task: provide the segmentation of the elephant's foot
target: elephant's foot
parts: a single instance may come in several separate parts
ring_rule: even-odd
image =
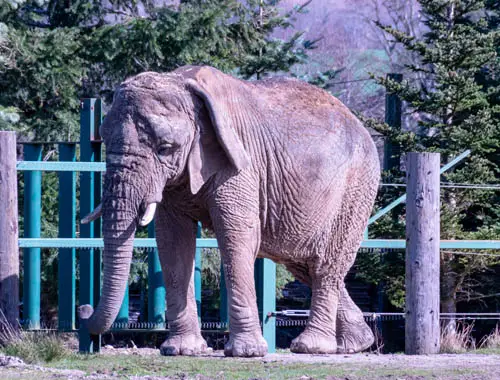
[[[372,331],[365,321],[361,312],[353,311],[348,312],[346,311],[339,311],[337,321],[337,352],[342,354],[347,353],[355,353],[363,351],[369,348],[374,342],[374,336]]]
[[[188,335],[175,335],[166,339],[160,347],[160,353],[165,356],[172,356],[181,355],[190,356],[204,354],[207,350],[207,346],[206,341],[199,335],[192,334]]]
[[[291,342],[290,350],[295,353],[316,354],[332,354],[337,352],[337,342],[335,336],[326,336],[314,331],[309,330],[307,329]]]
[[[252,333],[230,334],[230,337],[224,348],[224,352],[225,356],[236,357],[261,357],[266,355],[268,351],[268,346],[261,333],[259,331]]]

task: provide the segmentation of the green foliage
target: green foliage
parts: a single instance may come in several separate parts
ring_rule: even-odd
[[[3,130],[8,130],[14,127],[12,126],[19,121],[19,115],[14,107],[1,107],[0,105],[0,129]]]
[[[246,78],[265,75],[270,72],[286,71],[294,64],[306,58],[305,49],[300,43],[300,33],[295,34],[288,42],[270,38],[272,31],[278,27],[289,27],[291,15],[279,16],[275,7],[263,1],[263,14],[261,18],[256,0],[248,2],[213,0],[208,1],[196,0],[181,4],[180,8],[163,8],[155,9],[150,18],[134,18],[126,22],[102,27],[95,30],[90,37],[87,52],[87,60],[95,63],[93,69],[89,74],[86,91],[109,95],[117,84],[125,77],[143,71],[170,71],[180,66],[190,64],[205,64],[213,66],[223,71],[236,73]]]
[[[425,79],[418,81],[403,80],[402,84],[386,78],[377,79],[390,92],[398,94],[407,104],[418,120],[417,128],[405,131],[392,128],[386,124],[371,123],[373,127],[383,134],[404,153],[410,151],[433,151],[441,153],[442,161],[446,162],[467,149],[473,150],[471,156],[454,170],[446,173],[444,177],[446,182],[476,184],[500,184],[500,60],[497,52],[500,41],[500,32],[498,28],[499,1],[463,0],[420,0],[424,22],[428,31],[420,38],[408,35],[389,26],[379,24],[394,40],[419,57],[419,64],[407,66],[408,73],[418,74]],[[441,238],[446,239],[498,239],[498,228],[500,224],[499,192],[471,189],[445,188],[442,192],[441,225]],[[474,295],[473,275],[499,262],[495,259],[484,256],[441,254],[442,279],[442,301],[461,300]],[[372,227],[370,231],[378,236],[397,233],[401,238],[403,230],[403,220],[395,214],[404,210],[401,206],[394,214],[386,216]],[[397,169],[385,173],[384,181],[401,182],[403,174]],[[393,195],[396,190],[384,189],[377,204],[386,204],[387,197]],[[390,300],[396,304],[401,302]]]
[[[295,279],[293,275],[289,272],[283,264],[277,264],[276,267],[276,296],[278,300],[284,297],[282,291],[287,284],[294,281]]]
[[[45,140],[76,140],[77,117],[80,96],[103,96],[109,101],[116,86],[127,77],[146,70],[169,71],[186,64],[207,64],[248,78],[253,76],[262,77],[270,72],[287,71],[294,64],[306,59],[306,50],[313,47],[310,41],[302,41],[299,32],[286,41],[270,38],[274,28],[290,28],[294,14],[304,11],[302,7],[281,16],[276,9],[277,1],[197,0],[182,3],[177,7],[155,7],[149,2],[115,0],[106,5],[102,1],[90,0],[70,3],[53,0],[42,2],[31,0],[21,4],[0,0],[6,5],[0,14],[0,85],[4,90],[0,95],[0,106],[18,110],[21,119],[15,128],[29,139]],[[140,4],[144,5],[146,14],[139,12]],[[116,22],[107,23],[106,19],[116,17]]]
[[[369,283],[377,285],[383,285],[385,294],[391,305],[397,308],[403,308],[405,300],[405,252],[400,250],[359,250],[356,260],[357,277]]]
[[[78,31],[74,29],[37,30],[9,28],[7,33],[8,43],[5,43],[2,54],[9,57],[0,61],[0,86],[3,90],[0,94],[0,104],[17,110],[21,118],[15,125],[15,129],[22,133],[27,139],[44,141],[53,140],[74,140],[77,136],[78,121],[77,114],[79,108],[78,87],[84,74],[83,61],[77,54],[81,46],[78,40]]]

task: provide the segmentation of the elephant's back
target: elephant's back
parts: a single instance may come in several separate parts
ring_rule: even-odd
[[[363,160],[377,160],[376,148],[368,131],[354,114],[339,100],[327,92],[317,87],[295,79],[279,78],[256,82],[255,87],[259,93],[260,104],[265,121],[262,126],[265,130],[265,134],[272,143],[276,155],[281,157],[280,164],[291,166],[298,170],[309,186],[317,182],[329,181],[332,177],[337,177],[341,172],[363,164]]]
[[[295,250],[308,244],[312,237],[325,232],[333,222],[340,211],[345,195],[357,175],[368,178],[363,172],[369,170],[377,173],[369,178],[373,183],[366,183],[367,193],[374,186],[378,172],[378,156],[371,136],[358,119],[338,100],[323,90],[299,81],[279,79],[262,82],[264,88],[261,98],[266,104],[268,122],[265,127],[272,137],[273,145],[265,155],[271,158],[266,168],[266,181],[268,200],[266,207],[267,215],[263,236],[263,250],[269,256]]]
[[[266,121],[264,127],[284,142],[288,141],[293,145],[296,141],[305,142],[311,141],[317,146],[327,146],[336,147],[344,142],[352,143],[352,139],[371,140],[358,118],[338,99],[323,89],[292,78],[275,78],[256,82],[252,86],[258,100],[261,113]]]

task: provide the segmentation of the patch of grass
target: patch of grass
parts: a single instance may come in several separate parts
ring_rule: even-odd
[[[26,363],[45,363],[61,359],[70,353],[65,346],[63,341],[56,333],[44,331],[31,332],[22,330],[20,326],[15,327],[6,322],[5,317],[0,312],[0,351],[6,355],[11,356],[19,357]]]
[[[481,348],[500,351],[500,325],[497,324],[494,330],[488,335],[481,340],[479,347]]]
[[[329,363],[277,362],[265,362],[260,360],[216,357],[209,358],[197,357],[174,357],[127,355],[87,355],[73,354],[63,359],[50,363],[51,367],[82,370],[88,374],[94,373],[121,377],[138,376],[152,376],[182,378],[194,378],[197,374],[217,379],[298,379],[304,376],[317,379],[326,378],[339,378],[376,379],[394,376],[402,378],[409,377],[420,377],[447,376],[451,378],[471,373],[469,370],[461,370],[453,368],[417,368],[383,364],[377,365],[372,362],[362,363]],[[479,374],[482,369],[473,369],[473,373]]]
[[[27,363],[45,363],[61,359],[70,353],[64,346],[62,340],[58,338],[55,333],[45,332],[32,332],[20,331],[19,336],[15,339],[4,343],[0,349],[5,355],[18,357]]]
[[[475,354],[494,355],[500,355],[500,348],[479,348],[477,349],[469,352]]]

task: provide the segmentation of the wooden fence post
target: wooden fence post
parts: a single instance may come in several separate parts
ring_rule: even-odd
[[[407,177],[406,236],[407,243],[406,254],[406,310],[405,333],[405,354],[431,354],[438,353],[440,349],[440,331],[439,318],[440,296],[440,262],[439,255],[440,233],[440,155],[436,153],[409,153],[406,161]]]
[[[15,132],[4,131],[0,131],[0,208],[1,212],[0,217],[0,309],[3,313],[7,321],[12,327],[17,328],[19,317],[19,259],[18,236],[18,211],[16,155],[16,137]]]

